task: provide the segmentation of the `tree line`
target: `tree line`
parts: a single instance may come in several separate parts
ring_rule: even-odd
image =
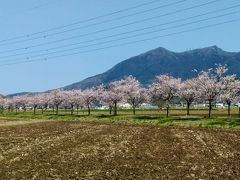
[[[80,109],[86,108],[89,116],[92,108],[102,106],[107,106],[109,110],[110,114],[117,115],[117,111],[119,103],[128,103],[132,108],[134,115],[137,108],[143,103],[147,103],[156,105],[160,108],[166,108],[166,115],[168,118],[170,107],[177,101],[186,103],[186,114],[190,116],[190,108],[193,102],[202,103],[208,103],[208,117],[212,117],[212,110],[214,103],[218,101],[226,103],[228,107],[228,115],[231,116],[231,105],[232,105],[240,101],[240,80],[234,75],[227,75],[227,65],[219,65],[214,69],[210,69],[207,71],[200,72],[197,77],[183,81],[179,78],[175,78],[169,75],[162,75],[156,76],[155,81],[148,87],[143,87],[139,81],[134,76],[129,76],[123,79],[112,82],[109,84],[83,90],[73,90],[65,91],[60,89],[45,93],[41,93],[33,95],[17,96],[10,98],[0,98],[0,108],[2,112],[5,110],[18,112],[21,108],[24,112],[28,106],[32,109],[35,115],[37,109],[41,109],[42,113],[50,108],[57,114],[58,114],[60,108],[70,109],[72,114]]]

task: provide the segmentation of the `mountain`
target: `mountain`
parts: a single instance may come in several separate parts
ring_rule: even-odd
[[[203,70],[207,70],[216,66],[216,64],[227,64],[229,69],[228,74],[237,74],[240,78],[240,52],[227,52],[221,49],[216,46],[206,47],[206,48],[191,50],[183,52],[173,52],[168,50],[161,47],[128,59],[119,63],[112,68],[105,72],[101,74],[91,77],[79,82],[63,87],[64,90],[79,89],[85,89],[91,87],[97,86],[101,84],[107,84],[113,81],[121,79],[129,75],[132,75],[138,79],[143,85],[147,85],[151,83],[154,79],[156,75],[167,74],[183,79],[183,80],[197,76],[198,72]]]
[[[38,92],[19,92],[21,93],[8,94],[7,97],[21,96],[30,95],[34,95],[40,93]]]

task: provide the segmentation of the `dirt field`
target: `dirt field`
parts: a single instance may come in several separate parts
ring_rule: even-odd
[[[0,126],[0,179],[109,179],[196,179],[238,179],[240,176],[240,131],[234,130],[201,129],[173,128],[175,127],[134,126],[92,123],[68,122],[43,122],[22,124],[10,122],[11,125]]]

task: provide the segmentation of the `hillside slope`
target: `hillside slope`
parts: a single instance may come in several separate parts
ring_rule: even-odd
[[[173,52],[168,50],[161,47],[131,58],[121,62],[109,70],[101,74],[88,78],[84,80],[64,87],[63,89],[67,90],[74,89],[85,89],[91,87],[97,86],[101,84],[107,84],[112,81],[121,79],[128,75],[132,75],[138,79],[142,84],[147,85],[151,83],[154,79],[156,75],[164,74],[168,74],[182,79],[186,79],[191,78],[196,76],[200,71],[215,67],[217,63],[218,64],[227,64],[229,69],[228,73],[232,74],[236,74],[240,77],[240,53],[234,52],[227,52],[221,49],[216,46],[212,46],[206,48],[198,49],[182,52]]]

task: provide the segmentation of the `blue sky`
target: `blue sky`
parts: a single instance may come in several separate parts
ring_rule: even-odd
[[[235,8],[214,14],[208,15],[183,22],[176,23],[153,29],[154,30],[165,28],[167,29],[162,31],[119,41],[113,41],[104,45],[88,46],[88,45],[108,40],[114,40],[116,37],[89,43],[87,41],[152,26],[184,18],[190,17],[207,12],[239,5],[239,0],[223,0],[198,8],[170,15],[112,30],[71,39],[56,43],[50,43],[75,36],[93,32],[144,19],[161,15],[181,9],[212,1],[214,0],[186,0],[184,3],[179,0],[163,0],[138,8],[127,11],[123,13],[116,14],[88,22],[79,24],[63,29],[41,34],[40,35],[46,35],[74,28],[79,29],[61,34],[29,41],[17,42],[18,38],[12,41],[1,41],[7,39],[42,31],[61,26],[124,9],[152,1],[153,0],[123,0],[119,1],[113,0],[23,0],[2,0],[0,3],[0,76],[0,93],[5,94],[26,91],[38,92],[60,87],[79,81],[91,76],[104,72],[116,64],[128,58],[158,47],[163,47],[173,51],[181,51],[215,45],[227,51],[240,51],[239,37],[240,21],[197,31],[172,36],[164,37],[144,42],[80,54],[42,61],[4,66],[1,65],[12,61],[17,62],[16,58],[22,60],[27,57],[31,57],[40,53],[31,54],[32,51],[38,51],[81,42],[86,42],[73,47],[86,46],[82,50],[87,51],[91,49],[104,47],[126,42],[139,40],[176,32],[239,18],[240,7]],[[85,28],[87,25],[111,19],[116,18],[165,5],[170,3],[174,3],[174,5],[164,7],[126,18]],[[170,27],[176,25],[232,12],[236,13],[206,21],[178,28],[172,29]],[[34,46],[39,44],[45,44],[34,48],[8,52],[5,51]],[[138,32],[117,37],[117,38],[137,34]],[[72,50],[66,53],[75,53],[81,50]],[[40,58],[46,58],[50,55],[44,55]],[[60,55],[65,53],[57,53],[53,55]],[[39,37],[39,35],[35,35],[30,37]],[[43,53],[53,52],[49,50]],[[26,53],[23,55],[16,55],[16,54]],[[61,50],[72,48],[66,47]],[[37,58],[29,58],[33,60]],[[148,30],[143,32],[152,31]]]

